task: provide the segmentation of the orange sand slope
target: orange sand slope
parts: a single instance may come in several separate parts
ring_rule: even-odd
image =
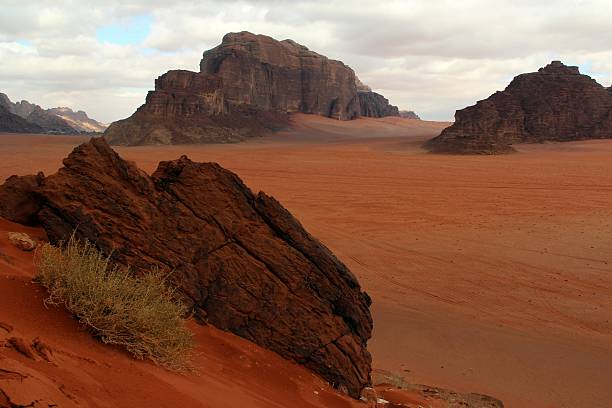
[[[175,374],[149,363],[134,360],[122,350],[98,342],[62,309],[43,306],[44,291],[31,281],[33,274],[33,254],[20,251],[8,243],[7,231],[26,232],[39,239],[44,238],[44,231],[23,227],[0,219],[0,343],[11,344],[0,348],[2,388],[14,405],[27,406],[36,400],[42,406],[52,401],[62,407],[80,406],[115,407],[347,407],[362,405],[335,392],[322,380],[309,371],[247,341],[209,326],[189,325],[195,336],[197,345],[194,374]],[[0,406],[7,404],[0,391]]]
[[[250,187],[263,190],[279,199],[312,233],[323,241],[353,270],[372,297],[375,329],[370,345],[376,368],[400,372],[409,382],[430,384],[465,392],[480,392],[502,399],[508,407],[584,407],[607,408],[612,406],[612,238],[612,140],[519,146],[519,155],[477,157],[430,155],[419,148],[422,141],[437,134],[445,124],[421,123],[416,127],[405,122],[362,120],[347,123],[297,116],[295,131],[238,145],[141,147],[117,149],[124,156],[151,172],[159,161],[187,154],[196,161],[215,161],[239,174]],[[34,145],[35,136],[0,136],[0,177],[37,171],[53,172],[78,139],[55,139]]]

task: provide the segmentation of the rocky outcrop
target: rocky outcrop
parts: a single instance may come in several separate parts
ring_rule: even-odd
[[[29,129],[34,129],[34,131],[30,130],[21,131],[17,130],[14,132],[37,133],[66,134],[71,134],[97,132],[101,132],[105,130],[106,126],[88,117],[86,113],[82,111],[75,112],[68,108],[58,108],[44,109],[37,105],[24,100],[20,102],[11,102],[7,95],[0,93],[0,106],[4,106],[9,112],[22,118],[22,122],[30,125]]]
[[[513,151],[511,144],[529,142],[562,141],[612,137],[612,95],[608,90],[586,75],[580,74],[578,68],[566,66],[557,60],[534,73],[523,74],[516,77],[504,91],[496,93],[475,105],[456,112],[454,124],[426,144],[431,151],[436,152],[479,154],[507,153]]]
[[[372,321],[369,309],[370,299],[351,272],[322,244],[310,235],[280,203],[263,193],[253,194],[236,175],[213,163],[195,163],[184,156],[177,160],[161,163],[151,177],[119,157],[103,139],[93,139],[74,150],[64,161],[64,167],[34,188],[38,218],[53,243],[67,239],[75,231],[78,238],[88,239],[119,263],[131,266],[135,272],[145,272],[155,265],[168,270],[197,318],[237,334],[315,371],[332,384],[357,398],[362,388],[370,382],[371,358],[365,346],[371,335]]]
[[[33,124],[9,111],[4,105],[0,104],[0,132],[21,133],[43,133],[44,131],[40,126]]]
[[[372,117],[377,118],[391,116],[399,116],[399,111],[397,106],[390,105],[388,100],[378,93],[370,91],[359,91],[358,96],[360,104],[360,110],[361,116]]]
[[[297,112],[321,115],[341,120],[348,120],[372,114],[379,116],[389,112],[397,114],[383,97],[359,98],[358,90],[367,92],[367,88],[358,81],[353,70],[341,62],[322,56],[291,40],[278,41],[267,36],[241,32],[226,34],[220,45],[204,53],[200,65],[200,72],[170,71],[155,80],[155,90],[148,93],[145,103],[129,118],[112,124],[104,134],[109,143],[130,145],[160,143],[164,144],[218,142],[234,142],[287,126],[287,114]],[[370,107],[369,100],[376,104]]]
[[[400,111],[399,112],[399,116],[403,118],[410,119],[420,120],[420,118],[414,111],[402,110]]]

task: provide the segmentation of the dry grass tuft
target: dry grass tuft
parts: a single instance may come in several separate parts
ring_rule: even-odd
[[[37,252],[37,281],[48,289],[49,295],[45,302],[49,304],[62,304],[82,322],[86,325],[105,343],[123,346],[137,359],[147,358],[162,366],[179,371],[187,369],[193,345],[192,334],[185,326],[182,317],[186,308],[176,299],[175,290],[166,285],[164,277],[156,268],[147,274],[136,276],[127,269],[113,264],[88,241],[80,241],[73,237],[68,242],[58,247],[48,244],[42,245]]]

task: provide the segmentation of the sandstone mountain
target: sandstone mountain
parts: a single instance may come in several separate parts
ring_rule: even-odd
[[[172,276],[196,318],[237,334],[311,369],[335,386],[356,398],[364,386],[370,383],[371,357],[366,347],[373,325],[369,308],[371,301],[349,269],[321,243],[310,235],[279,202],[263,193],[253,194],[236,175],[213,163],[195,163],[184,156],[177,160],[162,162],[151,177],[117,155],[102,138],[95,138],[74,150],[64,161],[64,167],[52,176],[12,176],[0,189],[0,215],[16,222],[40,223],[53,243],[65,240],[75,231],[77,237],[90,240],[120,263],[131,266],[135,272],[147,271],[154,265],[173,272]]]
[[[0,93],[0,105],[13,114],[19,116],[27,122],[35,126],[38,131],[25,131],[23,132],[36,133],[71,134],[95,132],[102,132],[106,129],[105,125],[88,117],[86,113],[82,111],[74,112],[70,108],[64,107],[44,109],[37,105],[24,100],[20,102],[12,102],[6,94]]]
[[[558,61],[554,61],[537,72],[524,74],[515,77],[505,90],[494,94],[487,99],[480,101],[475,105],[456,112],[454,124],[446,129],[437,137],[429,141],[425,146],[434,152],[462,153],[471,154],[490,154],[513,152],[512,144],[528,142],[563,141],[612,137],[612,93],[587,75],[580,74],[578,68],[565,65]]]
[[[170,71],[155,80],[155,90],[148,93],[145,103],[130,118],[113,123],[104,134],[109,143],[130,145],[217,142],[233,142],[287,126],[289,122],[288,114],[296,112],[320,115],[341,120],[349,120],[364,116],[378,117],[398,114],[397,108],[389,105],[385,98],[373,92],[359,81],[352,69],[339,61],[329,59],[291,40],[278,41],[267,36],[242,32],[225,34],[220,45],[203,53],[199,72],[179,70]]]

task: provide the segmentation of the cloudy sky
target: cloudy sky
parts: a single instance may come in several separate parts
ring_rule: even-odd
[[[503,1],[489,0],[420,0],[416,1],[370,0],[235,0],[133,0],[56,0],[52,1],[0,0],[0,92],[7,93],[12,100],[26,99],[46,107],[65,106],[86,110],[93,118],[108,122],[129,116],[143,101],[155,78],[170,69],[197,70],[202,51],[216,46],[226,32],[247,30],[281,39],[290,38],[334,59],[339,59],[351,66],[362,80],[401,108],[415,110],[425,119],[450,120],[455,111],[504,88],[515,74],[536,70],[555,58],[574,65],[608,87],[612,82],[612,3],[608,0]]]

